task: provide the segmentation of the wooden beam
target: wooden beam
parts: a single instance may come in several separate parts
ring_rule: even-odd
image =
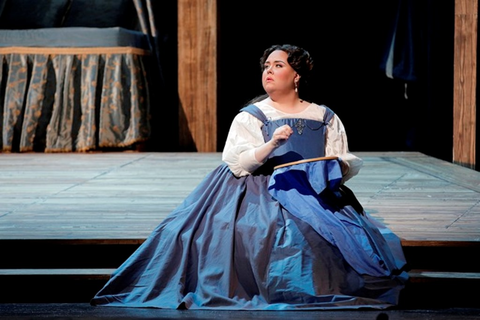
[[[478,0],[455,0],[455,30],[454,53],[454,91],[453,130],[453,162],[460,165],[474,169],[476,164],[476,85],[477,77],[476,73],[477,65],[477,38]]]
[[[187,151],[210,152],[216,151],[217,139],[217,120],[216,116],[217,96],[217,0],[178,0],[178,76],[179,108],[179,144],[181,149]]]

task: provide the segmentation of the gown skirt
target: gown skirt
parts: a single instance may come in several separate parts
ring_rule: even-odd
[[[409,276],[403,269],[406,264],[398,237],[384,225],[353,204],[353,194],[342,193],[340,164],[337,160],[301,164],[276,170],[269,174],[254,174],[236,178],[224,163],[209,173],[184,201],[162,221],[140,247],[115,271],[107,283],[91,300],[91,305],[180,309],[269,310],[305,310],[373,308],[384,309],[398,304],[399,294]]]

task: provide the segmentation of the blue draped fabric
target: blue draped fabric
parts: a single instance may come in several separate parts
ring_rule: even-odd
[[[347,195],[342,188],[339,160],[314,162],[279,168],[272,172],[273,167],[261,168],[250,175],[235,177],[226,164],[221,165],[206,176],[182,204],[166,217],[134,254],[117,269],[104,287],[91,300],[92,305],[104,306],[236,310],[309,310],[370,308],[383,309],[396,305],[408,275],[402,269],[405,263],[399,240],[387,227],[371,218],[356,205],[354,194]],[[315,130],[318,142],[312,143],[312,135],[297,131],[294,144],[286,152],[302,150],[304,145],[312,145],[316,156],[322,156],[324,130]],[[270,130],[274,130],[276,123],[271,123]],[[276,159],[286,158],[279,154]],[[295,123],[300,119],[290,119]]]
[[[235,310],[301,310],[348,309],[368,308],[385,309],[398,303],[399,294],[407,278],[406,273],[398,275],[374,276],[359,273],[346,260],[339,248],[328,241],[306,222],[292,214],[270,195],[268,188],[270,175],[254,175],[238,178],[234,176],[226,165],[221,165],[206,177],[178,208],[165,218],[135,253],[131,256],[113,273],[111,278],[91,301],[91,305],[118,307],[138,307]],[[364,250],[357,245],[351,250]],[[397,256],[403,257],[400,249]],[[391,232],[392,240],[397,240]]]
[[[342,174],[339,160],[325,160],[297,164],[280,168],[274,171],[269,184],[269,190],[273,197],[292,214],[309,224],[316,231],[331,244],[337,247],[348,262],[358,273],[381,277],[390,275],[392,271],[396,269],[395,260],[383,238],[375,229],[365,228],[365,216],[336,206],[328,197],[323,197],[326,193],[335,197],[339,190]]]

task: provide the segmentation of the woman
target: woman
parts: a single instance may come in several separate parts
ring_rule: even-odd
[[[397,305],[400,290],[407,278],[403,269],[405,262],[398,238],[385,227],[366,214],[344,182],[358,173],[363,161],[349,153],[345,131],[340,119],[327,107],[301,100],[299,94],[313,66],[312,58],[304,49],[290,45],[276,45],[266,49],[261,59],[263,86],[267,95],[254,100],[234,118],[223,152],[223,164],[210,173],[184,201],[152,233],[137,251],[114,273],[109,281],[90,302],[94,305],[137,307],[246,310],[335,309],[368,307],[381,309]],[[324,161],[305,161],[317,157],[329,157]]]

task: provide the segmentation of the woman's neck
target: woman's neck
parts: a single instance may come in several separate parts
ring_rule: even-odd
[[[308,107],[308,103],[298,97],[298,95],[293,96],[295,97],[286,97],[282,99],[275,99],[275,97],[270,97],[266,99],[266,101],[269,105],[278,110],[287,113],[298,113],[304,110]]]

